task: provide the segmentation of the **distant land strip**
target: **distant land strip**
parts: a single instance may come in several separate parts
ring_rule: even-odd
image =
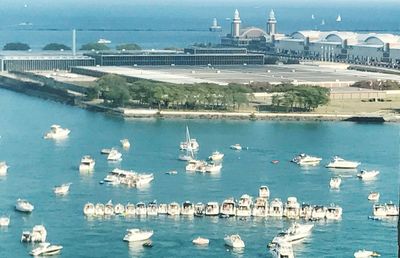
[[[89,28],[87,29],[76,29],[76,31],[118,31],[122,32],[139,31],[143,31],[164,32],[175,32],[184,31],[189,32],[187,31],[200,32],[204,32],[209,30],[207,29],[153,29],[149,28],[141,29],[120,29],[100,28]],[[69,31],[72,29],[68,29],[48,28],[19,28],[16,30],[27,31]]]

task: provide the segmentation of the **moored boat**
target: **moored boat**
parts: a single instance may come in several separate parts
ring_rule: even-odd
[[[168,205],[164,203],[162,203],[158,205],[158,214],[160,215],[164,215],[168,214]]]
[[[191,138],[190,135],[188,126],[186,126],[186,134],[185,141],[180,143],[180,149],[183,150],[198,151],[199,147],[199,145],[196,139]]]
[[[269,211],[268,215],[274,217],[282,217],[283,215],[283,205],[282,201],[278,198],[275,198],[270,202]]]
[[[139,216],[146,216],[147,214],[147,210],[146,206],[144,202],[138,202],[136,205],[135,209],[136,211],[136,215]]]
[[[370,192],[370,194],[368,196],[368,200],[373,201],[379,201],[380,195],[380,193],[378,192]]]
[[[5,176],[7,173],[9,166],[5,163],[7,162],[4,161],[0,162],[0,176]]]
[[[236,214],[236,204],[232,197],[223,201],[220,207],[220,215],[231,217],[229,216],[235,216]]]
[[[105,205],[101,203],[97,203],[95,206],[95,215],[98,216],[104,216],[105,214]]]
[[[208,245],[210,241],[208,240],[210,239],[204,238],[203,238],[199,236],[199,237],[196,238],[192,240],[192,243],[196,245]]]
[[[0,217],[0,227],[5,227],[9,226],[10,222],[10,217],[8,216],[4,216]]]
[[[181,210],[181,215],[188,216],[193,216],[194,214],[194,208],[193,204],[189,201],[185,201],[182,205]]]
[[[127,233],[124,237],[123,240],[129,242],[143,241],[151,238],[154,232],[151,230],[142,230],[135,228],[133,229],[127,229]]]
[[[274,238],[269,245],[269,247],[271,247],[281,241],[285,241],[291,243],[299,242],[310,235],[314,226],[313,224],[302,224],[294,222],[286,231],[280,233],[275,237]]]
[[[43,256],[59,254],[61,251],[63,247],[60,245],[53,245],[49,243],[40,243],[39,246],[32,250],[30,253],[33,256]]]
[[[32,228],[32,232],[27,231],[23,231],[21,238],[21,242],[45,242],[47,237],[47,232],[46,228],[42,225],[36,225]]]
[[[63,139],[68,137],[70,133],[70,131],[69,129],[65,129],[63,128],[59,125],[52,125],[49,132],[48,132],[44,135],[44,139],[55,139],[53,140]]]
[[[114,214],[117,215],[123,215],[125,213],[125,209],[124,205],[123,205],[119,203],[115,205],[114,208]]]
[[[391,202],[385,203],[386,215],[389,216],[399,216],[399,207],[397,207],[394,203],[390,201]]]
[[[95,161],[91,156],[87,155],[86,155],[84,156],[83,156],[80,162],[79,169],[79,171],[91,171],[93,170],[95,165]]]
[[[22,199],[18,199],[16,203],[15,208],[18,211],[28,213],[32,212],[34,209],[34,207],[31,203],[26,200]]]
[[[218,152],[220,151],[215,151],[212,153],[213,154],[209,156],[208,159],[215,162],[219,162],[223,159],[224,155],[225,154]]]
[[[260,197],[258,197],[255,202],[254,205],[252,212],[252,216],[257,217],[264,217],[268,215],[268,206],[267,199]]]
[[[233,248],[244,248],[245,246],[244,242],[238,234],[235,234],[231,235],[226,235],[224,238],[225,245],[229,246]]]
[[[177,202],[173,202],[169,204],[168,205],[168,209],[167,211],[168,215],[175,216],[179,215],[180,213],[180,206]]]
[[[235,145],[231,145],[230,148],[231,149],[239,151],[243,149],[241,145],[239,144],[233,144]]]
[[[205,208],[205,215],[208,216],[215,216],[219,215],[219,206],[218,202],[208,202]]]
[[[57,195],[64,195],[68,194],[70,186],[73,183],[66,183],[61,185],[53,187],[53,192]]]
[[[105,216],[109,216],[114,215],[114,207],[111,200],[110,200],[105,204],[104,209],[104,214]]]
[[[88,216],[92,216],[95,215],[95,207],[93,203],[86,203],[83,209],[83,211],[84,215]]]
[[[259,191],[259,197],[268,199],[270,195],[270,191],[268,187],[269,186],[267,186],[263,185],[265,186],[260,186]]]
[[[311,218],[312,213],[312,209],[313,209],[311,205],[306,203],[302,203],[300,209],[300,218],[309,219]]]
[[[118,150],[114,149],[112,149],[108,155],[107,158],[108,161],[121,161],[122,159],[122,155]]]
[[[326,216],[325,214],[326,219],[331,220],[340,220],[342,217],[342,208],[340,206],[333,204],[331,204],[326,210]]]
[[[342,181],[340,177],[332,177],[330,180],[330,188],[333,189],[339,189],[340,185],[341,185],[341,181]]]
[[[374,251],[363,250],[359,250],[355,252],[354,255],[355,258],[365,258],[378,257],[381,255]]]
[[[136,213],[135,205],[131,203],[129,203],[125,205],[125,215],[128,216],[134,216]]]
[[[156,201],[155,200],[153,201],[149,203],[148,203],[147,207],[146,211],[147,209],[147,215],[150,216],[157,216],[158,214],[158,206]]]
[[[362,170],[361,172],[357,174],[357,177],[360,178],[360,179],[365,181],[366,180],[372,180],[376,178],[379,174],[380,172],[376,170],[366,171],[368,170]]]
[[[326,207],[320,205],[316,205],[312,208],[311,219],[313,220],[317,220],[324,219],[326,216]]]
[[[325,166],[328,168],[345,169],[355,169],[361,164],[360,162],[350,161],[345,160],[337,156],[334,156],[330,163],[329,163]]]
[[[194,207],[195,212],[194,213],[195,216],[200,217],[204,216],[205,214],[205,206],[204,204],[199,202],[200,203],[196,203]]]
[[[123,148],[125,149],[129,149],[131,145],[128,139],[124,139],[120,140],[120,142]]]
[[[286,204],[285,202],[284,211],[284,216],[290,219],[294,219],[299,218],[300,214],[300,205],[298,202],[296,197],[288,197]]]
[[[271,252],[274,258],[294,258],[294,254],[292,244],[289,242],[282,240],[283,241],[278,241],[276,244],[275,243],[271,249]]]

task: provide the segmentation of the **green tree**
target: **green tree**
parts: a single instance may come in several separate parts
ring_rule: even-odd
[[[11,43],[7,43],[3,48],[3,50],[8,51],[25,51],[30,50],[30,46],[28,44],[24,43],[17,42],[13,42]]]
[[[142,49],[138,44],[134,43],[129,43],[125,44],[122,44],[117,46],[116,49],[120,51],[125,50],[129,51],[130,50],[140,50]]]
[[[43,50],[50,51],[54,51],[67,50],[71,50],[71,48],[63,44],[55,43],[49,43],[51,44],[47,44],[43,49]]]
[[[99,43],[88,43],[83,45],[82,45],[80,50],[90,51],[94,50],[95,51],[103,51],[111,49],[105,44]]]

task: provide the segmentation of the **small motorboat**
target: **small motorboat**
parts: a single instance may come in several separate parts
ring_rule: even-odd
[[[195,212],[194,215],[198,217],[201,217],[205,215],[205,205],[202,203],[196,203],[194,207]]]
[[[268,187],[269,186],[262,185],[264,186],[260,186],[259,191],[259,197],[268,199],[270,195],[270,191]]]
[[[21,238],[21,242],[39,242],[44,243],[46,240],[47,235],[47,231],[45,227],[42,225],[35,225],[32,230],[32,232],[28,231],[23,231]]]
[[[181,209],[181,215],[188,216],[193,216],[194,214],[194,206],[190,201],[186,201],[182,204]]]
[[[120,142],[123,148],[125,149],[129,149],[131,145],[128,139],[124,139],[120,140]]]
[[[337,156],[334,156],[329,164],[326,165],[327,168],[345,169],[355,169],[361,164],[360,162],[350,161],[345,160]]]
[[[100,153],[106,155],[108,155],[112,150],[112,148],[103,148]]]
[[[301,208],[299,203],[298,202],[296,197],[288,197],[287,201],[284,206],[284,211],[283,216],[284,216],[290,219],[296,219],[300,217],[300,210]]]
[[[212,163],[211,164],[207,164],[205,167],[205,171],[209,173],[216,173],[220,172],[222,168],[222,164]]]
[[[342,217],[342,211],[343,211],[341,207],[337,205],[333,204],[331,204],[326,210],[326,216],[325,214],[326,219],[331,220],[340,220]]]
[[[110,161],[121,161],[122,159],[122,154],[118,151],[114,149],[113,148],[109,154],[108,153],[107,160]]]
[[[210,239],[204,238],[203,238],[199,236],[200,237],[198,237],[193,240],[192,241],[193,244],[198,245],[208,245],[210,241],[208,240]]]
[[[157,201],[155,200],[153,201],[148,203],[147,207],[146,211],[147,209],[147,215],[150,216],[157,216],[158,214],[158,208]]]
[[[161,215],[167,215],[168,213],[168,205],[164,203],[162,203],[158,205],[158,214]]]
[[[0,162],[0,176],[5,176],[7,173],[9,166],[5,163],[7,162],[4,161]]]
[[[154,232],[151,230],[142,230],[135,228],[133,229],[127,229],[127,233],[122,240],[130,242],[142,241],[147,240],[151,238]]]
[[[215,162],[219,162],[223,159],[224,155],[224,154],[217,151],[216,151],[214,152],[213,152],[211,156],[208,157],[208,159]]]
[[[368,170],[362,170],[361,172],[357,174],[357,177],[361,179],[362,180],[372,180],[376,178],[376,177],[380,172],[376,170],[366,171]]]
[[[95,207],[93,203],[86,203],[83,209],[83,211],[84,215],[88,216],[92,216],[95,215],[96,209],[95,211]]]
[[[304,153],[301,153],[292,159],[291,161],[301,166],[315,166],[319,164],[322,159],[322,158],[311,156]]]
[[[32,212],[34,210],[34,206],[26,200],[22,199],[18,199],[16,203],[15,208],[18,211],[28,213]]]
[[[355,258],[364,258],[377,257],[381,255],[374,251],[361,250],[359,250],[355,252],[354,255]]]
[[[40,243],[38,247],[32,250],[30,253],[33,256],[42,256],[59,254],[61,251],[63,247],[60,245],[52,245],[49,243]]]
[[[376,217],[383,217],[387,216],[386,206],[382,204],[377,203],[373,205],[373,216]]]
[[[239,151],[243,149],[241,145],[239,144],[233,144],[235,145],[231,145],[230,148],[231,149]]]
[[[119,203],[115,205],[114,208],[114,214],[117,215],[121,215],[125,213],[125,209],[124,205],[123,205]]]
[[[57,195],[64,195],[68,194],[70,186],[73,183],[66,183],[61,185],[60,185],[53,188],[53,192]]]
[[[44,139],[55,139],[53,140],[63,139],[68,137],[70,133],[70,131],[69,129],[65,129],[63,128],[59,125],[52,125],[50,131],[48,132],[44,135]]]
[[[399,216],[399,207],[398,207],[391,201],[387,203],[385,203],[385,205],[386,215],[389,216]]]
[[[134,216],[136,214],[135,205],[130,203],[128,203],[125,207],[125,215],[128,216]]]
[[[180,206],[177,202],[173,202],[169,204],[168,205],[167,211],[168,215],[174,216],[179,215],[180,215]]]
[[[274,258],[294,258],[294,254],[292,245],[291,243],[284,240],[280,240],[282,241],[279,241],[272,246],[271,253],[272,253]]]
[[[165,172],[165,174],[170,175],[175,175],[179,173],[175,170],[172,170],[170,171]]]
[[[86,155],[82,157],[79,167],[79,171],[91,171],[93,170],[95,165],[95,161],[91,156],[87,155]]]
[[[205,215],[208,216],[215,216],[219,215],[219,206],[218,202],[208,202],[205,209]]]
[[[0,227],[7,227],[10,223],[10,217],[5,216],[1,216],[3,217],[0,217]]]
[[[111,200],[110,200],[105,204],[104,209],[104,214],[105,216],[109,216],[114,215],[114,207]]]
[[[225,245],[229,246],[233,248],[244,248],[245,246],[244,242],[238,234],[235,234],[231,235],[226,235],[224,238]]]
[[[105,214],[105,205],[101,203],[97,203],[95,207],[95,215],[98,216],[104,216]]]
[[[147,208],[144,202],[138,202],[136,205],[136,215],[141,216],[146,216],[147,214]]]
[[[379,201],[380,195],[380,193],[378,192],[370,192],[370,194],[368,196],[368,200],[373,201]]]
[[[342,181],[340,177],[332,177],[330,180],[330,184],[329,184],[331,189],[339,189],[339,188],[341,184],[341,180]]]
[[[279,162],[279,160],[272,160],[271,163],[274,164],[278,164]]]

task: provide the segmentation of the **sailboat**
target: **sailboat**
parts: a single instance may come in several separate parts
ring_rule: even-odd
[[[340,14],[339,14],[336,19],[336,22],[341,22],[342,20]]]
[[[191,148],[187,148],[186,151],[186,153],[184,154],[179,155],[179,160],[184,161],[189,161],[194,159],[194,153],[192,149]]]
[[[185,141],[180,143],[180,148],[181,150],[198,151],[199,147],[199,145],[196,139],[191,139],[190,136],[189,129],[187,125],[186,127],[186,136]]]

